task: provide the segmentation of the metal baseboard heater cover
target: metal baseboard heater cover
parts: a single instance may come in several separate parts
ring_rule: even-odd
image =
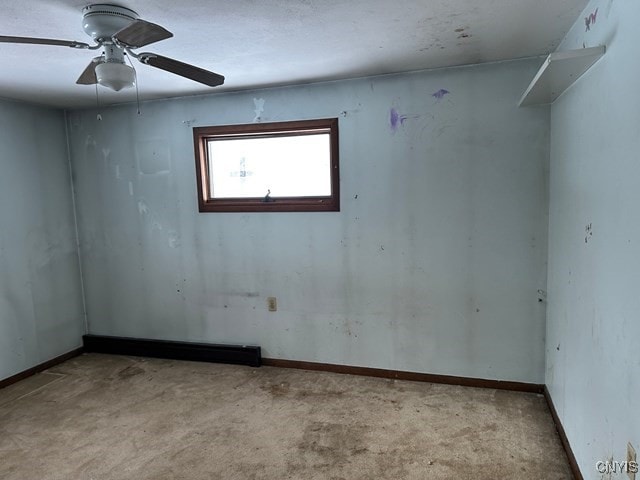
[[[254,367],[261,367],[261,348],[257,346],[224,345],[148,339],[93,335],[83,335],[84,352],[88,352],[112,354],[195,361],[244,365]]]

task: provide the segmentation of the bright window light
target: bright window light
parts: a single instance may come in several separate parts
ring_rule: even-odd
[[[328,133],[319,134],[258,138],[216,139],[208,141],[208,151],[211,198],[241,198],[264,197],[268,195],[272,198],[287,197],[316,197],[331,196],[330,137]]]
[[[199,207],[201,212],[302,211],[339,211],[338,128],[338,119],[317,120],[256,124],[203,127],[194,127],[194,141],[196,156]]]

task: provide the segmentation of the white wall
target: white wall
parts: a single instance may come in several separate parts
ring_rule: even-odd
[[[640,17],[640,3],[629,0],[592,1],[559,48],[563,50],[606,44],[608,51],[597,64],[552,106],[552,117],[548,299],[547,355],[546,382],[582,471],[587,479],[601,479],[595,464],[612,456],[619,461],[626,461],[626,446],[629,441],[640,451],[640,288],[640,190],[638,183],[640,176],[640,69],[636,19]],[[596,21],[587,32],[584,19],[597,9]]]
[[[0,100],[0,380],[81,346],[81,336],[84,332],[84,320],[70,182],[63,112]]]
[[[146,103],[138,117],[134,106],[124,106],[95,110],[73,112],[68,119],[74,172],[90,333],[99,334],[261,345],[265,357],[281,358],[541,383],[544,375],[545,304],[538,302],[538,290],[546,287],[547,195],[549,109],[517,109],[516,103],[538,67],[538,61],[516,62]],[[253,122],[254,98],[265,100],[262,122],[339,116],[342,208],[340,213],[305,213],[199,214],[196,202],[192,126]],[[390,124],[391,107],[407,118],[394,132]],[[266,296],[277,296],[279,311],[269,314],[266,303]],[[442,88],[451,92],[439,100],[431,95]]]

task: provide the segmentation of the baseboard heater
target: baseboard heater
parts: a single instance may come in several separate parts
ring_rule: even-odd
[[[244,346],[226,345],[171,341],[95,335],[83,335],[84,352],[88,352],[172,359],[244,365],[255,367],[261,367],[261,348],[257,346]]]

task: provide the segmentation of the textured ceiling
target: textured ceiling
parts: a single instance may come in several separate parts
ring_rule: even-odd
[[[225,86],[212,88],[136,63],[141,100],[258,87],[291,84],[495,61],[546,54],[554,50],[586,4],[587,0],[206,0],[128,0],[114,3],[136,10],[141,18],[161,25],[173,32],[174,37],[141,49],[178,59],[226,75]],[[0,44],[0,96],[62,107],[83,107],[97,104],[95,86],[75,85],[76,79],[96,52],[64,47]],[[76,0],[0,0],[0,35],[31,36],[91,42],[82,29],[82,8],[89,3]],[[135,90],[112,92],[99,87],[100,103],[118,103],[135,101]]]

